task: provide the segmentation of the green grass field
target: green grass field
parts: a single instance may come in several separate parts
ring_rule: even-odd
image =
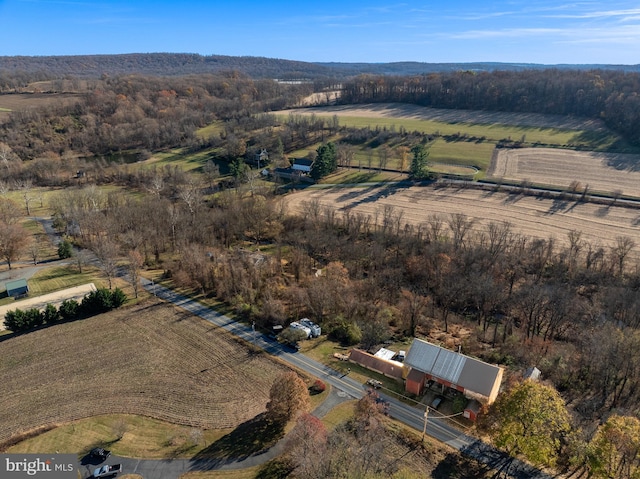
[[[393,128],[397,131],[402,127],[409,131],[416,131],[427,134],[436,134],[444,136],[453,135],[466,135],[470,137],[485,138],[485,141],[494,142],[506,139],[517,141],[524,139],[527,143],[538,143],[553,146],[564,146],[571,145],[588,149],[600,150],[605,149],[619,141],[618,135],[608,132],[596,135],[591,132],[554,128],[545,128],[496,124],[454,123],[448,123],[429,120],[393,118],[379,118],[344,116],[339,117],[341,126],[361,128]]]
[[[193,429],[141,416],[129,415],[106,415],[84,419],[60,426],[37,436],[26,440],[8,449],[8,453],[38,453],[58,451],[62,453],[86,453],[94,447],[105,447],[111,450],[114,454],[128,457],[155,458],[190,457],[199,452],[231,431],[220,429],[195,432]],[[123,438],[117,439],[121,433]]]
[[[202,128],[201,128],[196,131],[196,136],[202,139],[206,139],[219,134],[224,131],[224,123],[221,121],[217,121],[207,126]]]
[[[44,269],[35,273],[29,281],[30,295],[36,296],[92,282],[98,287],[105,287],[99,273],[98,269],[94,267],[84,267],[81,275],[75,266],[59,266],[57,267]]]

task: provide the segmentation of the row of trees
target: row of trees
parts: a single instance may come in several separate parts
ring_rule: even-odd
[[[446,73],[435,73],[419,76],[384,76],[362,75],[344,83],[342,95],[338,101],[346,104],[376,102],[403,102],[438,108],[545,113],[602,119],[611,128],[636,145],[640,144],[640,110],[639,106],[640,74],[609,70],[581,70],[547,69],[538,70],[477,72],[461,71]]]
[[[4,324],[7,329],[16,333],[29,331],[45,324],[50,325],[60,321],[69,321],[92,316],[103,313],[121,306],[126,302],[127,298],[124,292],[119,287],[112,290],[100,288],[89,293],[79,302],[73,299],[69,299],[62,302],[59,308],[52,304],[48,304],[43,311],[35,307],[24,311],[20,309],[11,310],[6,313],[4,319]]]

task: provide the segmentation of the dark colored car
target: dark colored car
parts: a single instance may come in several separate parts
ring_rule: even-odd
[[[432,401],[431,406],[431,408],[436,409],[438,409],[444,399],[442,396],[438,396]]]
[[[111,451],[107,450],[103,448],[95,448],[91,450],[89,454],[91,458],[99,459],[102,461],[106,460],[111,454]]]

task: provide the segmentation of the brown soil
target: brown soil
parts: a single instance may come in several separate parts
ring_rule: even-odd
[[[305,203],[316,200],[322,205],[340,211],[349,210],[367,215],[381,223],[383,208],[393,206],[395,214],[401,215],[401,223],[416,225],[426,222],[430,215],[436,214],[446,220],[451,214],[461,213],[476,220],[475,229],[482,230],[490,222],[508,221],[512,226],[512,231],[533,238],[547,239],[553,236],[559,244],[567,244],[567,235],[571,230],[582,231],[582,239],[594,245],[610,246],[618,236],[637,238],[640,231],[640,210],[628,208],[560,200],[545,199],[530,196],[447,187],[416,187],[398,188],[389,185],[375,187],[311,189],[287,195],[286,202],[290,212],[305,215]]]
[[[626,195],[640,197],[640,156],[628,154],[611,154],[542,148],[525,148],[523,149],[513,149],[497,150],[487,174],[490,177],[514,181],[527,180],[535,184],[551,185],[566,188],[574,181],[579,182],[580,192],[588,185],[588,190],[609,194],[619,191]]]
[[[13,111],[19,111],[29,109],[35,107],[43,107],[49,105],[61,103],[66,104],[71,104],[77,102],[83,95],[74,93],[14,93],[10,94],[0,95],[0,122],[7,120],[11,112],[3,111],[4,108]]]
[[[82,321],[58,325],[0,342],[0,383],[2,387],[2,406],[0,410],[0,443],[15,435],[43,426],[52,425],[101,414],[120,413],[143,415],[179,424],[204,428],[232,428],[264,411],[272,381],[285,368],[262,354],[254,354],[224,331],[175,307],[161,303],[151,303],[122,309]]]

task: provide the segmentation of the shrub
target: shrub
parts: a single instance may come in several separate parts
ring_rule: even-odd
[[[106,312],[113,308],[112,303],[112,295],[111,291],[105,288],[100,288],[91,292],[84,297],[80,305],[80,314],[84,316],[91,316]]]
[[[121,289],[116,287],[111,293],[111,302],[112,308],[118,308],[122,306],[127,300],[127,296],[126,295]]]
[[[58,246],[58,255],[60,259],[64,259],[69,258],[72,256],[73,252],[73,247],[71,242],[67,240],[63,240]]]
[[[309,389],[312,394],[319,394],[325,391],[326,389],[326,384],[322,381],[318,379],[314,382],[314,383]]]
[[[57,322],[60,318],[60,314],[57,308],[52,304],[48,304],[43,312],[43,319],[46,324],[51,324]]]
[[[358,344],[362,339],[362,333],[358,325],[351,321],[345,320],[344,318],[338,317],[333,325],[332,325],[328,335],[330,339],[338,341],[343,345],[348,346]]]
[[[12,311],[8,311],[5,315],[4,323],[6,328],[11,331],[15,332],[19,332],[25,330],[25,322],[24,313],[21,309],[17,309]]]
[[[24,311],[17,309],[13,311],[8,311],[5,315],[5,327],[14,332],[20,332],[32,329],[42,325],[44,321],[44,316],[37,308],[31,308],[30,310]]]
[[[79,315],[79,303],[73,299],[69,299],[64,301],[60,306],[59,311],[60,316],[65,320],[71,320],[76,319]]]
[[[31,308],[25,312],[25,323],[26,329],[32,329],[42,325],[44,322],[44,316],[42,312],[36,308]]]

